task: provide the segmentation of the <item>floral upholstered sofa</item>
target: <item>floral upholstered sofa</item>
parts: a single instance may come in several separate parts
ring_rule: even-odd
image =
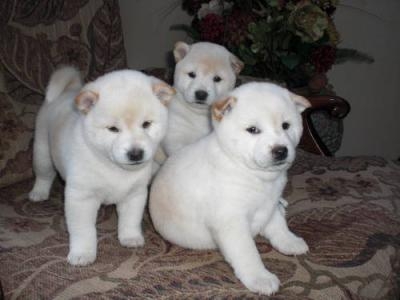
[[[230,267],[217,251],[194,251],[181,248],[166,242],[155,231],[146,212],[143,223],[146,244],[143,248],[130,249],[122,247],[118,242],[115,207],[102,207],[98,216],[98,257],[95,263],[86,267],[74,267],[67,264],[68,240],[63,211],[63,181],[57,180],[52,190],[50,200],[39,203],[28,202],[27,194],[32,186],[32,137],[35,115],[43,98],[45,86],[52,71],[59,63],[79,66],[87,82],[108,71],[127,67],[117,0],[64,0],[30,1],[15,0],[0,2],[0,264],[1,299],[119,299],[250,299],[265,298],[250,292],[236,279]],[[257,245],[266,266],[279,277],[282,283],[280,291],[269,299],[400,299],[400,163],[377,157],[329,157],[299,150],[297,159],[290,171],[290,179],[284,193],[289,203],[287,218],[290,228],[305,239],[311,248],[309,254],[295,257],[283,255],[273,249],[266,240],[257,237]],[[302,147],[312,152],[327,154],[319,143],[307,121],[307,114],[315,109],[328,111],[337,116],[343,106],[337,106],[337,98],[321,98],[312,99],[314,107],[305,115],[306,129]]]

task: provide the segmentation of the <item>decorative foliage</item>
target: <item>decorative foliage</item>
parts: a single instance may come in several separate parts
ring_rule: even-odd
[[[190,26],[182,25],[173,26],[172,29],[185,30],[194,41],[209,41],[223,45],[242,59],[245,63],[244,74],[262,77],[267,77],[273,80],[286,82],[290,86],[298,86],[306,84],[315,76],[330,70],[333,64],[352,59],[359,62],[370,62],[374,60],[369,56],[352,49],[338,49],[340,37],[334,23],[333,16],[339,1],[334,0],[191,0],[182,0],[182,8],[188,13],[194,17]]]
[[[91,58],[89,75],[90,81],[101,75],[114,70],[122,68],[127,65],[123,40],[123,36],[121,33],[121,19],[119,16],[119,4],[117,0],[107,0],[109,1],[104,1],[103,6],[98,9],[91,22],[88,28],[88,40],[90,45],[92,57]]]

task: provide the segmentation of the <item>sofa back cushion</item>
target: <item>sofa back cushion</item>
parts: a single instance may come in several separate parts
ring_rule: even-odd
[[[44,92],[51,73],[60,65],[73,65],[80,69],[86,81],[90,81],[107,72],[127,67],[118,0],[79,0],[75,1],[59,0],[33,1],[13,0],[0,3],[0,130],[1,134],[0,143],[0,188],[7,185],[28,177],[32,175],[32,139],[36,114],[44,97]]]

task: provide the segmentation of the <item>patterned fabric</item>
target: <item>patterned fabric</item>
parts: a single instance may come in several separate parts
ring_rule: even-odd
[[[17,0],[11,1],[0,2],[0,130],[2,134],[0,141],[0,188],[31,176],[32,135],[35,117],[44,95],[44,91],[50,75],[56,67],[63,64],[74,65],[80,70],[87,81],[91,80],[109,71],[126,67],[126,61],[118,0],[75,0],[71,1],[63,0],[31,1]]]
[[[27,201],[27,194],[32,185],[31,179],[0,189],[0,276],[6,299],[126,299],[131,298],[162,299],[202,299],[206,298],[257,299],[262,297],[248,291],[235,277],[230,267],[217,251],[197,251],[180,248],[165,241],[155,232],[147,213],[144,220],[145,244],[143,248],[130,249],[122,247],[118,242],[115,207],[103,207],[99,212],[97,225],[98,233],[98,257],[95,263],[86,267],[73,267],[67,264],[68,238],[65,226],[62,197],[63,185],[58,181],[53,189],[50,201],[34,203]],[[277,275],[282,283],[280,291],[269,299],[398,299],[400,294],[399,286],[400,262],[400,165],[377,157],[339,158],[327,158],[301,152],[295,164],[291,169],[285,196],[289,203],[288,212],[289,227],[307,241],[310,247],[309,254],[295,257],[283,255],[273,249],[265,239],[257,237],[257,245],[266,267]]]

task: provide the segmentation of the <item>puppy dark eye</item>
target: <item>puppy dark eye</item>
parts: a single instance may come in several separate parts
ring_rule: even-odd
[[[109,126],[111,127],[107,127],[108,130],[114,133],[118,133],[120,131],[117,127],[113,126]]]
[[[283,122],[282,124],[282,128],[285,130],[289,129],[290,128],[290,124],[287,122]]]
[[[152,123],[151,121],[145,121],[144,123],[143,121],[142,128],[144,128],[145,129],[150,127]]]
[[[257,134],[261,133],[261,130],[258,128],[254,126],[253,126],[246,128],[246,131],[250,133],[251,134]]]
[[[215,76],[213,79],[214,83],[215,81],[216,83],[221,81],[223,79],[219,76]]]
[[[188,75],[190,78],[195,78],[196,76],[197,75],[193,72],[189,72]]]

